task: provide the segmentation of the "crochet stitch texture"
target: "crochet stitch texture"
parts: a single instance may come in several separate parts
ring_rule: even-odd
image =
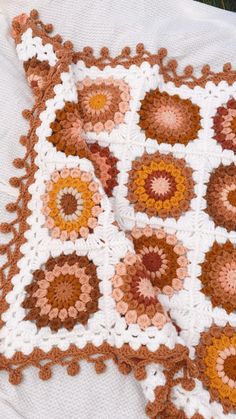
[[[167,52],[163,49],[152,55],[139,43],[133,56],[127,46],[118,57],[112,58],[107,48],[103,48],[98,58],[89,47],[74,53],[72,43],[52,34],[52,25],[42,24],[35,9],[29,16],[22,14],[13,20],[12,32],[19,58],[23,62],[27,80],[35,98],[33,109],[22,112],[30,126],[28,134],[19,140],[26,149],[25,158],[14,160],[14,166],[24,170],[24,175],[10,179],[11,185],[19,188],[19,196],[16,202],[7,205],[7,210],[15,215],[13,222],[1,224],[1,231],[12,235],[8,245],[1,245],[0,252],[7,257],[1,271],[0,370],[7,370],[11,384],[20,384],[26,366],[36,366],[42,380],[50,379],[54,364],[65,366],[69,375],[77,375],[81,359],[93,363],[97,373],[105,372],[107,359],[113,359],[122,374],[132,373],[141,384],[147,401],[146,412],[150,418],[177,418],[190,419],[233,418],[236,413],[236,249],[236,177],[235,173],[236,97],[236,72],[226,63],[221,72],[215,73],[206,65],[198,77],[191,66],[186,67],[182,75],[178,73],[176,61],[166,59]]]

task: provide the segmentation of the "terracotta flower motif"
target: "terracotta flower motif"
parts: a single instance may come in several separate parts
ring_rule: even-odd
[[[183,281],[186,277],[188,273],[187,268],[188,265],[187,252],[186,248],[180,243],[174,234],[168,234],[162,229],[153,229],[149,226],[142,229],[135,227],[131,232],[133,242],[135,251],[140,257],[143,264],[154,287],[160,292],[172,296],[174,292],[178,291],[183,288]]]
[[[67,155],[74,155],[78,156],[82,158],[85,157],[90,158],[90,154],[85,142],[81,135],[82,127],[82,123],[78,108],[78,104],[66,102],[64,108],[56,111],[55,121],[51,123],[50,127],[53,133],[46,139],[50,142],[55,146],[57,150],[63,152]]]
[[[229,313],[236,309],[236,249],[231,242],[228,241],[224,244],[219,244],[215,242],[209,252],[207,252],[204,263],[202,265],[202,273],[200,278],[203,285],[202,291],[211,299],[213,306],[221,306]]]
[[[93,144],[87,144],[91,152],[91,159],[94,164],[97,177],[99,178],[101,182],[105,192],[109,197],[112,196],[112,192],[114,187],[118,184],[117,180],[117,176],[119,172],[117,168],[117,164],[118,160],[110,151],[108,147],[102,147],[95,143]]]
[[[64,255],[54,258],[50,257],[43,268],[36,270],[33,274],[33,282],[25,287],[26,297],[22,304],[23,308],[25,308],[27,312],[25,320],[35,321],[38,328],[49,326],[54,332],[63,327],[70,330],[78,323],[85,324],[88,322],[89,316],[98,310],[98,300],[100,296],[99,285],[99,281],[96,274],[96,266],[86,257],[78,256],[74,253],[69,255]]]
[[[94,80],[87,77],[81,82],[77,83],[78,97],[78,109],[81,119],[83,122],[83,127],[84,131],[93,131],[97,133],[104,131],[110,132],[118,125],[124,122],[125,114],[129,110],[130,92],[129,86],[125,81],[116,79],[112,77],[106,79],[98,78]]]
[[[199,369],[199,378],[202,382],[204,386],[209,392],[211,396],[211,400],[220,402],[222,405],[225,413],[236,412],[236,334],[234,329],[228,325],[223,328],[213,325],[208,331],[201,334],[201,338],[196,350],[196,359]]]
[[[160,92],[158,89],[149,91],[141,102],[141,107],[139,113],[140,118],[139,125],[145,132],[147,138],[155,139],[159,143],[165,142],[173,145],[177,143],[186,145],[188,142],[197,138],[198,132],[201,126],[200,123],[201,117],[199,111],[199,107],[188,99],[182,99],[177,95],[170,95],[166,92]]]
[[[207,204],[206,212],[211,216],[216,225],[226,228],[228,231],[232,230],[236,230],[236,167],[233,163],[225,167],[222,163],[211,175],[208,183],[206,195],[205,197]]]
[[[157,298],[157,290],[153,286],[149,275],[145,267],[137,255],[128,254],[123,261],[116,265],[116,272],[113,278],[112,277],[113,290],[112,296],[116,302],[116,308],[119,313],[124,316],[128,324],[132,324],[137,323],[141,329],[145,329],[149,326],[153,325],[160,329],[163,327],[168,320],[168,318]]]
[[[146,153],[139,159],[133,162],[132,169],[129,173],[128,186],[128,199],[133,204],[136,211],[145,212],[150,216],[158,216],[164,219],[168,217],[173,217],[177,219],[190,208],[190,202],[194,195],[194,183],[192,177],[192,169],[186,165],[184,159],[180,159],[174,158],[171,154],[167,155],[157,152],[151,155]]]
[[[52,175],[50,180],[46,184],[46,193],[42,196],[43,206],[42,211],[46,219],[46,226],[50,231],[52,237],[64,240],[75,240],[79,237],[87,238],[88,234],[92,232],[98,223],[98,217],[102,211],[100,204],[101,200],[100,194],[98,190],[99,186],[97,182],[93,180],[93,173],[82,171],[78,168],[71,169],[65,168],[61,171],[55,171]]]
[[[23,27],[26,23],[28,19],[28,15],[24,13],[23,13],[18,16],[14,17],[13,22],[12,20],[12,25],[11,34],[12,38],[16,40],[17,39],[18,31],[16,31],[15,25],[17,24],[18,27]]]
[[[46,83],[50,67],[47,61],[40,62],[39,60],[34,57],[33,58],[24,63],[24,67],[26,74],[27,80],[34,93],[36,95],[40,94],[42,89],[46,86]]]
[[[225,106],[220,106],[217,110],[215,117],[213,118],[213,122],[214,122],[213,126],[215,133],[214,137],[221,145],[223,149],[227,149],[232,150],[236,152],[236,99],[230,99]]]

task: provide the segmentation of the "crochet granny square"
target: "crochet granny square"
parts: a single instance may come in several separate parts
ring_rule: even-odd
[[[50,379],[55,363],[65,367],[69,375],[77,375],[81,359],[93,363],[97,374],[105,370],[107,360],[112,359],[122,374],[132,373],[140,382],[147,400],[146,413],[148,417],[192,419],[233,418],[236,413],[236,168],[236,72],[226,63],[220,73],[214,73],[206,64],[198,76],[190,65],[179,73],[176,61],[168,59],[165,48],[152,55],[139,43],[134,53],[126,46],[117,57],[111,57],[105,46],[96,57],[90,47],[76,53],[71,42],[52,35],[52,25],[42,23],[34,9],[29,16],[22,14],[13,20],[12,33],[19,58],[23,63],[27,80],[34,96],[34,106],[22,113],[29,123],[29,132],[19,139],[25,150],[25,156],[14,160],[14,166],[20,169],[20,177],[10,178],[10,184],[20,190],[17,200],[7,205],[7,211],[15,215],[13,222],[1,224],[1,231],[10,235],[9,243],[0,247],[5,262],[1,269],[0,370],[7,370],[11,384],[20,384],[26,367],[35,366],[42,380]]]

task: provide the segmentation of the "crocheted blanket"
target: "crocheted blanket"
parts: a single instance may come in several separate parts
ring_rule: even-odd
[[[0,370],[7,370],[11,384],[20,384],[25,367],[35,366],[42,381],[50,379],[55,363],[65,367],[69,375],[77,375],[81,359],[94,364],[96,373],[103,373],[107,360],[112,359],[122,374],[132,373],[140,382],[147,400],[146,411],[148,417],[192,419],[233,418],[236,413],[236,183],[236,72],[226,63],[220,73],[214,73],[206,64],[198,76],[190,65],[179,73],[176,60],[169,60],[165,48],[152,55],[139,43],[134,53],[126,46],[117,57],[111,57],[105,46],[97,58],[90,47],[75,53],[71,41],[64,42],[59,35],[51,35],[53,25],[41,23],[35,10],[28,16],[23,14],[14,19],[12,29],[18,55],[24,66],[26,77],[34,96],[34,106],[22,113],[29,123],[29,132],[19,139],[25,150],[25,156],[14,160],[14,166],[21,169],[19,177],[10,178],[10,185],[19,189],[18,199],[5,207],[14,216],[11,222],[1,224],[1,231],[10,235],[9,243],[1,245],[0,252],[6,258],[1,270]]]

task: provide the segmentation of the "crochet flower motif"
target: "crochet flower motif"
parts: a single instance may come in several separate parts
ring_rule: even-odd
[[[211,175],[208,184],[206,195],[205,197],[207,204],[206,212],[210,215],[217,226],[221,226],[225,228],[229,231],[232,230],[236,230],[236,168],[234,163],[227,166],[220,165]]]
[[[26,286],[25,290],[27,294],[22,306],[28,311],[25,320],[35,321],[38,328],[49,326],[54,332],[63,327],[70,330],[78,323],[85,324],[88,322],[89,316],[98,310],[98,298],[100,297],[99,286],[99,281],[96,274],[96,266],[86,257],[77,256],[76,253],[68,255],[64,255],[54,258],[50,257],[43,268],[36,270],[33,274],[33,280],[31,284]]]
[[[223,149],[228,149],[232,150],[236,152],[236,99],[230,99],[225,106],[220,106],[217,110],[215,117],[213,119],[214,123],[213,126],[215,133],[214,139],[216,139],[221,145]]]
[[[78,105],[74,103],[66,102],[64,108],[56,111],[56,116],[54,122],[50,123],[50,127],[53,133],[46,139],[50,142],[55,146],[57,150],[63,152],[67,155],[75,155],[81,157],[91,157],[88,154],[88,149],[84,140],[81,136],[82,127],[82,123],[78,109]]]
[[[15,17],[14,17],[11,31],[11,35],[13,39],[16,39],[17,37],[17,31],[15,29],[13,24],[17,23],[18,25],[22,26],[26,23],[28,19],[28,15],[25,13],[23,13],[19,15]]]
[[[215,242],[210,250],[206,255],[204,263],[202,265],[202,272],[201,279],[203,286],[202,291],[211,298],[213,306],[221,306],[229,313],[236,309],[236,249],[231,242],[228,241],[224,244],[219,244]]]
[[[160,329],[163,327],[168,320],[168,318],[157,298],[156,293],[157,290],[153,286],[146,268],[137,255],[127,254],[123,262],[121,262],[116,265],[114,278],[112,278],[113,290],[112,296],[116,302],[116,309],[125,319],[128,324],[132,324],[137,323],[141,329],[145,329],[149,326],[153,325]]]
[[[190,202],[194,195],[194,183],[192,177],[192,169],[186,165],[185,160],[174,158],[171,154],[167,155],[157,153],[150,155],[145,152],[140,159],[133,162],[132,169],[129,173],[128,188],[128,200],[134,204],[135,211],[145,212],[150,216],[158,216],[164,219],[168,217],[173,217],[177,219],[190,208]]]
[[[139,126],[145,131],[146,137],[154,139],[159,143],[165,142],[173,145],[177,143],[186,145],[190,141],[196,139],[199,130],[201,126],[200,123],[201,118],[199,112],[199,107],[191,102],[189,99],[182,99],[177,95],[172,96],[165,92],[160,92],[158,89],[149,91],[141,102],[141,107],[139,113],[140,117]]]
[[[47,61],[45,61],[41,62],[34,57],[33,58],[24,63],[24,67],[26,74],[27,80],[30,86],[35,94],[40,94],[40,91],[46,86],[46,82],[50,67]]]
[[[178,240],[174,234],[168,234],[162,229],[153,229],[149,226],[142,228],[134,227],[131,233],[135,251],[140,257],[143,264],[153,285],[157,290],[158,292],[162,292],[168,296],[172,296],[174,292],[179,291],[183,286],[183,281],[186,277],[188,272],[187,270],[188,260],[186,256],[187,252],[186,248]]]
[[[46,218],[46,226],[51,232],[52,237],[64,240],[75,240],[79,237],[87,238],[88,234],[92,232],[98,223],[98,217],[102,210],[100,205],[101,197],[98,191],[99,185],[93,179],[93,173],[82,171],[78,168],[71,169],[65,168],[61,171],[55,171],[52,175],[50,181],[46,182],[46,193],[42,196],[43,206],[42,211]]]
[[[97,143],[88,145],[91,152],[91,159],[94,164],[97,177],[99,178],[101,182],[105,192],[109,197],[112,196],[112,192],[114,187],[118,184],[117,180],[117,176],[119,172],[117,168],[117,164],[118,160],[110,151],[108,147],[101,147]]]
[[[199,378],[205,387],[210,393],[212,401],[217,400],[222,404],[225,413],[234,412],[235,414],[236,406],[236,334],[234,329],[228,325],[223,328],[213,325],[208,331],[201,334],[201,338],[196,350],[196,359],[199,369]]]
[[[129,109],[130,91],[128,84],[122,80],[114,79],[112,76],[106,79],[98,78],[94,80],[87,77],[82,81],[77,83],[78,95],[78,108],[81,119],[83,122],[83,127],[84,131],[93,131],[97,133],[104,131],[110,132],[119,124],[123,123],[126,113]]]

